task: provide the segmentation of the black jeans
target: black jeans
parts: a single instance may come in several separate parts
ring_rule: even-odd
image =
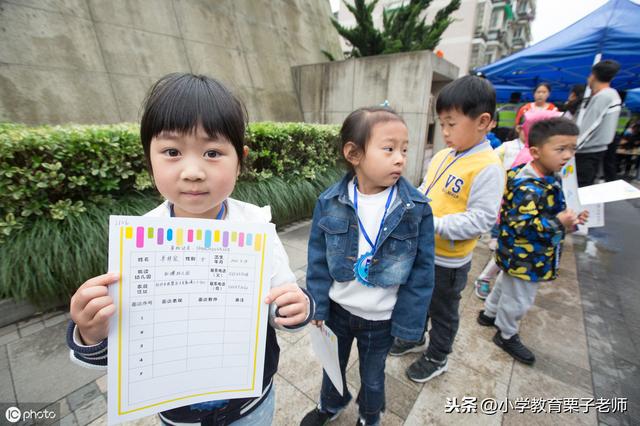
[[[429,332],[429,345],[426,351],[426,357],[439,361],[444,361],[451,352],[453,343],[459,326],[459,305],[462,292],[466,285],[471,262],[457,268],[448,268],[435,265],[435,285],[427,319],[431,318],[431,328]]]
[[[576,161],[578,185],[580,187],[592,185],[596,179],[600,164],[605,156],[606,150],[601,152],[591,153],[576,153],[575,157]]]
[[[609,182],[617,179],[618,165],[617,156],[616,152],[618,148],[619,144],[619,140],[617,137],[613,142],[609,144],[607,149],[603,158],[603,170],[605,181]]]

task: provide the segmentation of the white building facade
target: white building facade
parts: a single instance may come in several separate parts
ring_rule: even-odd
[[[465,75],[473,68],[494,62],[527,46],[531,40],[531,24],[535,16],[536,0],[462,0],[460,8],[452,14],[454,21],[444,33],[435,51],[440,50],[445,58],[459,67],[460,75]],[[373,13],[374,25],[382,30],[383,13],[398,7],[409,0],[379,0]],[[338,9],[334,15],[343,26],[350,27],[355,26],[355,18],[341,1]],[[446,6],[450,0],[434,0],[426,12],[427,24],[431,22],[437,11]],[[351,46],[341,37],[341,44],[344,52],[350,52]],[[354,0],[346,0],[352,5]]]

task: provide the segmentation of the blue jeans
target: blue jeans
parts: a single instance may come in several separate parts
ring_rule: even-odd
[[[272,384],[270,391],[266,398],[254,411],[247,415],[230,424],[230,426],[268,426],[272,425],[275,408],[275,384]]]
[[[330,307],[330,314],[326,324],[331,328],[338,338],[338,349],[340,366],[344,385],[344,395],[340,395],[324,371],[323,376],[320,401],[320,409],[325,412],[336,413],[345,408],[352,398],[347,388],[346,373],[350,352],[355,337],[359,354],[359,368],[361,380],[361,386],[357,399],[360,417],[364,419],[367,425],[378,425],[380,421],[380,414],[385,408],[385,360],[393,342],[390,320],[372,321],[353,315],[339,305],[332,301]]]
[[[247,415],[229,424],[229,426],[271,426],[273,422],[273,418],[275,409],[275,384],[272,383],[269,393],[264,401],[253,411]],[[166,423],[160,418],[161,425],[166,426],[172,426]],[[194,426],[201,423],[194,423]]]

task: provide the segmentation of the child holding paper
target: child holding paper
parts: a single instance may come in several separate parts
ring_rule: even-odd
[[[532,125],[541,120],[559,116],[561,114],[557,111],[539,110],[530,110],[523,115],[524,122],[516,126],[519,137],[514,140],[506,142],[494,150],[502,162],[503,168],[507,171],[515,167],[530,161],[531,158],[528,147],[528,135]],[[484,300],[490,292],[490,282],[497,277],[500,270],[492,256],[478,278],[474,282],[476,296]],[[496,223],[491,230],[491,240],[489,244],[490,250],[495,251],[497,244],[497,240],[499,229],[499,223]]]
[[[509,170],[507,185],[501,211],[496,262],[501,270],[494,287],[485,302],[485,309],[480,311],[477,321],[481,326],[496,326],[498,330],[493,339],[494,343],[517,360],[528,365],[535,363],[535,356],[520,340],[518,334],[518,323],[533,304],[540,281],[550,281],[556,279],[561,246],[566,231],[572,232],[577,224],[585,224],[589,212],[584,211],[578,215],[566,206],[558,173],[575,154],[579,129],[573,122],[565,118],[552,118],[537,122],[530,130],[528,140],[532,161]]]
[[[216,80],[203,76],[175,73],[161,78],[151,89],[145,101],[140,133],[144,154],[155,185],[166,201],[145,215],[151,217],[181,217],[253,222],[269,222],[271,218],[269,206],[262,208],[230,198],[248,150],[244,143],[246,116],[244,106],[229,90]],[[288,265],[288,256],[276,235],[274,246],[271,289],[264,303],[275,303],[279,308],[278,317],[270,319],[267,330],[262,397],[194,404],[162,412],[159,417],[163,424],[197,424],[270,425],[274,411],[274,393],[272,389],[272,380],[278,366],[279,348],[274,328],[291,329],[302,327],[313,317],[314,301],[297,285],[295,277]],[[116,309],[107,287],[118,280],[117,274],[109,273],[89,279],[80,286],[71,300],[70,309],[72,321],[69,325],[67,339],[73,361],[87,367],[107,367],[107,340],[109,321]]]
[[[378,425],[385,406],[385,361],[394,337],[416,341],[422,337],[426,313],[433,287],[434,244],[433,217],[426,198],[401,176],[406,163],[408,139],[408,130],[402,118],[388,107],[359,108],[346,118],[341,128],[342,150],[350,170],[343,179],[320,195],[314,211],[308,253],[307,288],[318,304],[313,323],[320,326],[325,322],[337,336],[339,362],[345,393],[341,395],[324,372],[319,405],[303,418],[301,425],[322,425],[338,416],[353,398],[346,388],[345,372],[353,340],[358,342],[361,387],[357,400],[359,407],[359,424]]]

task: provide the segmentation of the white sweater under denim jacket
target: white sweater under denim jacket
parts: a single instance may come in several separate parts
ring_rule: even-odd
[[[255,398],[244,398],[230,400],[225,406],[211,410],[194,409],[190,405],[162,412],[160,416],[165,423],[177,425],[182,424],[227,424],[247,415],[259,406],[262,401],[266,399],[271,388],[273,376],[277,370],[280,349],[277,340],[274,327],[282,330],[297,331],[308,323],[314,317],[315,305],[313,299],[306,290],[302,289],[309,300],[309,314],[306,320],[297,326],[293,327],[277,326],[270,316],[267,332],[262,396]],[[99,369],[107,369],[107,352],[108,346],[107,339],[95,345],[85,345],[80,336],[75,324],[70,320],[67,331],[67,343],[70,348],[70,357],[72,361],[84,367]],[[226,207],[226,220],[237,222],[256,222],[267,223],[271,221],[271,211],[269,206],[260,207],[234,199],[228,198],[225,203]],[[271,275],[271,288],[288,283],[296,283],[296,278],[289,266],[289,259],[279,238],[275,235],[273,246],[273,263]],[[167,200],[143,216],[147,217],[171,217],[171,204]]]

